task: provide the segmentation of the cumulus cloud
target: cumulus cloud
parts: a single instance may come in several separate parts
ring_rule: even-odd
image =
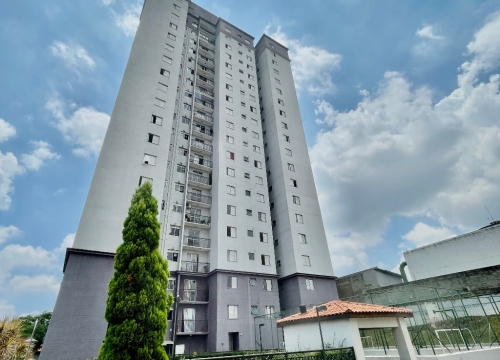
[[[105,134],[110,118],[108,114],[100,112],[91,107],[79,107],[73,103],[67,104],[55,96],[46,103],[45,108],[51,113],[55,120],[54,125],[62,134],[67,142],[74,146],[73,153],[78,156],[84,157],[88,157],[92,155],[97,155],[100,151]]]
[[[53,56],[61,59],[64,63],[67,68],[79,74],[84,70],[95,69],[96,63],[84,48],[77,44],[69,44],[59,41],[54,40],[50,48]]]
[[[500,214],[500,166],[500,125],[497,120],[500,109],[500,75],[491,72],[500,65],[500,38],[492,35],[500,31],[500,15],[491,18],[475,35],[468,47],[472,59],[463,65],[457,78],[458,86],[454,91],[437,102],[433,100],[434,92],[428,87],[415,87],[402,73],[387,71],[377,90],[372,93],[362,92],[363,97],[354,110],[338,111],[329,103],[322,100],[316,102],[317,121],[330,127],[319,134],[310,153],[335,271],[357,270],[366,266],[366,249],[381,242],[388,224],[394,216],[424,216],[439,222],[441,227],[434,229],[422,223],[406,236],[416,245],[451,235],[450,226],[464,231],[475,229],[485,224],[483,203],[487,205],[493,213]],[[480,84],[476,76],[490,70],[490,78]]]
[[[21,157],[21,161],[25,168],[29,170],[38,170],[44,165],[45,161],[49,160],[60,159],[60,155],[50,150],[50,146],[47,142],[41,141],[31,141],[31,143],[35,148],[32,153],[28,154],[23,154]]]
[[[0,210],[8,210],[10,207],[12,201],[10,196],[14,189],[13,186],[13,180],[15,176],[22,174],[25,170],[18,162],[17,158],[13,153],[9,152],[4,154],[0,150]]]
[[[125,10],[122,14],[118,14],[114,13],[115,24],[123,31],[126,36],[134,36],[138,27],[140,20],[139,20],[142,9],[142,5],[138,2],[137,3],[126,6]]]
[[[9,225],[11,226],[0,226],[0,244],[1,244],[14,237],[19,236],[23,233],[22,232],[21,230],[15,226]]]
[[[5,119],[0,118],[0,143],[5,141],[16,135],[16,129],[11,124],[4,120]]]
[[[442,36],[436,35],[434,32],[434,27],[431,25],[425,25],[424,27],[418,30],[417,29],[416,35],[422,38],[434,40],[442,40],[445,38]]]
[[[59,289],[60,282],[55,276],[42,274],[33,276],[20,275],[14,276],[9,280],[8,285],[9,290],[15,293],[57,293]]]
[[[68,234],[63,240],[63,241],[58,249],[59,252],[65,252],[67,248],[72,247],[75,237],[75,233],[70,233],[72,234]]]
[[[0,299],[0,317],[6,316],[12,316],[16,314],[14,305],[10,304],[4,299]]]
[[[294,60],[291,63],[292,70],[296,87],[299,91],[303,89],[307,90],[311,94],[320,96],[334,92],[336,88],[329,73],[339,68],[342,56],[338,54],[332,53],[320,47],[307,45],[303,44],[300,40],[290,38],[282,31],[280,26],[277,26],[273,33],[271,31],[272,25],[270,24],[265,27],[264,32],[276,41],[289,48],[290,58]]]
[[[439,241],[451,238],[457,235],[452,231],[445,227],[433,227],[421,222],[418,222],[411,231],[404,235],[402,238],[407,241],[411,243],[411,247],[419,247],[433,243]]]
[[[421,29],[417,30],[416,34],[420,40],[413,48],[412,51],[415,55],[427,57],[428,56],[435,55],[438,51],[444,44],[445,37],[440,35],[436,35],[434,25],[424,25]]]

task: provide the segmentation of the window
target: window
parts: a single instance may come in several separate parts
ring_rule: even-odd
[[[268,255],[261,255],[261,264],[266,266],[270,266],[270,256]]]
[[[250,286],[257,286],[257,279],[255,278],[250,278],[249,281]]]
[[[226,62],[225,64],[226,68],[231,69],[232,69],[232,65]]]
[[[245,156],[243,158],[244,162],[249,162],[249,157]]]
[[[291,143],[290,142],[290,137],[288,135],[284,135],[284,138],[285,142]]]
[[[237,251],[235,250],[227,250],[227,261],[230,262],[237,262]]]
[[[228,128],[232,130],[234,130],[234,123],[227,121],[226,122],[226,128]]]
[[[227,151],[226,152],[226,158],[233,160],[234,160],[235,156],[233,152]]]
[[[259,309],[257,305],[252,305],[251,308],[251,314],[254,315],[258,315],[259,313]]]
[[[233,102],[233,98],[231,96],[227,96],[226,94],[226,101],[230,102],[231,104]]]
[[[249,190],[245,190],[245,195],[247,196],[251,196],[251,191]]]
[[[180,236],[180,228],[176,226],[171,226],[170,229],[170,233],[168,234],[175,236]]]
[[[249,74],[248,73],[248,77],[250,80],[254,80],[254,76]]]
[[[151,133],[149,133],[148,136],[148,142],[152,143],[153,144],[158,145],[159,143],[160,137],[157,135],[155,135]]]
[[[164,54],[162,59],[164,63],[165,62],[169,64],[172,64],[172,59],[169,57],[165,55]]]
[[[167,260],[175,262],[179,261],[178,260],[178,252],[167,252]]]
[[[252,237],[254,236],[254,231],[252,230],[247,230],[247,236]]]
[[[246,57],[248,61],[252,62],[252,58],[251,57],[247,55]]]
[[[265,202],[265,199],[263,194],[261,194],[257,193],[257,201],[263,203]]]
[[[275,247],[279,245],[279,239],[274,239],[274,245]]]
[[[228,108],[226,108],[226,114],[233,116],[233,110]]]
[[[247,64],[247,69],[251,70],[252,71],[253,71],[253,67],[252,66]]]
[[[228,73],[225,73],[225,77],[228,79],[232,79],[232,75]]]
[[[175,184],[175,190],[180,192],[183,193],[185,189],[185,185],[181,183],[177,182]]]
[[[227,175],[231,177],[235,177],[235,170],[231,168],[227,167]]]
[[[246,127],[242,127],[242,131],[246,133],[247,132],[247,128]]]
[[[251,209],[246,209],[246,215],[248,216],[252,216],[253,212]]]
[[[299,243],[303,244],[307,244],[306,235],[304,234],[299,233]]]
[[[175,24],[171,22],[170,23],[170,28],[174,28],[172,29],[177,30],[178,28],[179,27]]]
[[[234,197],[235,193],[235,187],[233,186],[227,185],[226,191],[228,193],[226,194],[233,195]]]
[[[238,306],[236,305],[228,305],[228,319],[238,319]]]
[[[157,157],[153,155],[148,154],[144,154],[143,161],[143,163],[148,165],[155,166]]]
[[[278,65],[277,61],[273,60],[272,59],[272,64],[277,65]]]
[[[282,105],[283,107],[284,105],[284,101],[280,99],[278,99],[278,104]]]
[[[292,195],[294,196],[292,196],[293,200],[293,203],[299,205],[300,205],[300,197]]]
[[[243,114],[241,115],[242,119],[246,120],[246,116],[247,115]]]
[[[273,69],[274,74],[279,75],[279,71],[277,69]]]
[[[247,141],[243,141],[243,145],[244,147],[248,147],[248,142]]]
[[[237,215],[236,214],[236,207],[231,205],[227,205],[227,214],[233,216]]]
[[[264,279],[263,282],[264,287],[263,287],[265,291],[272,291],[273,288],[272,284],[272,280],[270,279]],[[262,256],[264,256],[263,254]],[[266,308],[267,310],[267,307]]]
[[[236,238],[236,228],[234,227],[227,226],[227,236],[229,237]]]
[[[263,232],[260,232],[259,236],[260,240],[260,242],[264,243],[268,243],[268,234]]]
[[[179,5],[175,4],[174,3],[174,8],[177,10],[181,10],[181,7]]]
[[[280,94],[281,96],[282,92],[279,88],[276,88],[276,89],[279,95]]]
[[[175,19],[179,19],[179,15],[173,12],[171,13],[171,17]]]
[[[225,31],[229,33],[231,33],[231,30],[229,28],[225,27]]]
[[[257,120],[252,118],[251,121],[253,125],[258,126],[258,121]]]
[[[254,177],[256,178],[256,184],[263,185],[263,178],[258,176]]]
[[[226,55],[228,59],[232,59],[232,56],[230,54],[226,53]],[[226,64],[227,64],[227,63],[226,62]]]
[[[253,149],[253,151],[260,154],[261,150],[260,152],[260,148],[259,146],[255,146],[254,144]]]
[[[244,73],[243,70],[239,69],[239,73],[243,74]]]
[[[231,143],[229,144],[234,144],[234,137],[227,135],[226,136],[226,142]]]
[[[303,263],[304,266],[311,266],[310,259],[310,257],[306,255],[302,255]]]
[[[244,177],[247,179],[250,179],[250,173],[244,173]]]
[[[144,183],[148,183],[153,184],[153,179],[148,177],[142,176],[140,176],[139,185],[139,186],[143,184]]]
[[[163,100],[159,98],[155,98],[154,103],[154,105],[164,109],[165,107],[166,102]]]
[[[191,107],[192,108],[190,104],[186,103],[184,103],[183,106],[183,108],[189,111],[191,111]]]
[[[244,84],[244,81],[240,79],[239,82],[242,84]]]
[[[266,213],[260,212],[258,214],[258,220],[264,222],[266,222]]]
[[[170,72],[168,70],[161,68],[160,73],[162,75],[166,77],[170,77]]]
[[[259,161],[255,160],[254,163],[254,167],[261,169],[262,167],[262,163]]]
[[[256,132],[252,132],[252,137],[255,139],[259,139],[259,134]]]
[[[256,107],[250,106],[250,111],[254,113],[257,113]]]
[[[240,104],[242,107],[246,107],[246,103],[245,102],[241,102]]]
[[[172,210],[175,212],[182,212],[182,205],[180,204],[173,204]]]
[[[297,181],[293,179],[290,179],[290,184],[291,186],[296,188],[298,187],[297,185]]]
[[[280,260],[276,260],[276,267],[281,267],[281,261]]]
[[[250,41],[246,39],[244,40],[246,44],[250,45]]]
[[[238,287],[238,280],[237,276],[228,276],[227,281],[227,288],[233,289],[237,289]]]
[[[279,111],[279,112],[281,116],[286,117],[286,113],[282,110]]]
[[[255,86],[254,85],[248,84],[248,88],[252,90],[255,90]]]
[[[169,278],[168,281],[167,290],[173,290],[175,289],[176,279],[174,278]]]
[[[182,118],[182,123],[188,124],[190,123],[190,119],[188,117],[184,116]]]
[[[167,37],[173,40],[176,40],[176,35],[175,35],[171,33],[169,31],[167,36],[169,36]]]
[[[296,222],[299,223],[303,223],[303,215],[299,214],[295,214],[296,216]]]
[[[226,89],[230,91],[233,91],[233,87],[231,85],[227,84],[226,85]]]
[[[225,47],[230,50],[232,50],[232,47],[230,45],[226,44]]]
[[[292,150],[288,149],[284,149],[286,150],[286,155],[288,156],[292,156]]]
[[[294,164],[290,163],[288,163],[288,169],[289,171],[293,171],[293,172],[295,171]]]
[[[165,49],[168,51],[172,52],[174,51],[174,47],[172,45],[166,44]]]
[[[179,147],[178,150],[178,154],[185,156],[187,156],[188,152],[188,149],[181,147]]]
[[[306,285],[306,289],[309,290],[315,290],[314,285],[314,280],[312,279],[305,279]]]

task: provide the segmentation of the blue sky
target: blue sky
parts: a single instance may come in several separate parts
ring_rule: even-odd
[[[289,47],[299,100],[331,253],[336,275],[342,275],[375,265],[394,270],[402,259],[402,251],[482,227],[490,221],[485,204],[496,219],[500,218],[500,94],[500,4],[496,1],[395,1],[321,0],[251,1],[218,0],[196,2],[259,39],[264,31]],[[66,246],[71,246],[109,118],[127,60],[142,3],[134,0],[86,0],[33,2],[20,0],[0,3],[0,251],[0,314],[42,311],[53,309],[62,274],[62,264]]]

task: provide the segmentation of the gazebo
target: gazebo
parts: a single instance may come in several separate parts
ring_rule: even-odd
[[[366,360],[359,329],[372,329],[391,328],[401,360],[417,360],[406,324],[405,319],[413,316],[412,310],[408,309],[336,300],[308,310],[303,307],[300,313],[292,315],[277,321],[278,326],[283,328],[286,352],[322,349],[326,344],[335,347],[340,343],[345,347],[353,347],[356,355],[356,360]],[[339,343],[329,343],[330,339],[334,341]]]

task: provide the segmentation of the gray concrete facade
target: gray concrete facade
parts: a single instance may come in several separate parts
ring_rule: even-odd
[[[298,310],[299,305],[315,305],[325,303],[334,299],[338,299],[339,297],[336,286],[336,281],[334,278],[320,277],[302,274],[298,274],[283,279],[279,279],[280,293],[280,304],[283,310]],[[312,281],[314,281],[308,285],[306,281]],[[312,283],[313,288],[310,287]]]
[[[372,268],[337,278],[336,282],[339,296],[342,299],[347,298],[351,296],[363,294],[368,290],[372,290],[383,287],[401,284],[403,283],[402,276],[398,274],[376,267]]]

